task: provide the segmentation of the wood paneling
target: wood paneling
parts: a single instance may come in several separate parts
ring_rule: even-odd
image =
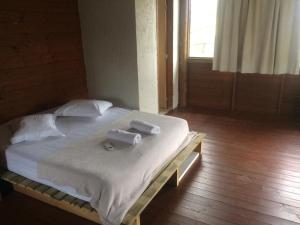
[[[1,10],[10,12],[15,13],[13,12],[17,13],[21,11],[28,12],[37,12],[62,13],[77,13],[78,9],[77,8],[77,1],[75,0],[42,0],[44,1],[38,0],[30,0],[26,1],[16,0],[12,0],[10,1],[5,1],[1,2]]]
[[[281,113],[285,115],[287,115],[291,113],[292,112],[297,113],[295,114],[300,115],[300,78],[297,76],[289,75],[285,77],[283,92],[282,96],[281,109]]]
[[[196,106],[215,109],[226,110],[230,110],[231,105],[233,78],[233,73],[223,73],[212,71],[211,67],[211,63],[205,62],[204,63],[190,62],[188,69],[188,95],[187,99],[188,105]]]
[[[272,75],[228,73],[222,72],[212,71],[212,65],[211,61],[188,60],[188,82],[187,89],[188,93],[187,98],[188,106],[194,106],[209,109],[215,109],[228,111],[248,113],[292,115],[300,116],[300,77],[291,75]]]
[[[76,0],[44,0],[46,1],[32,0],[24,1],[18,0],[2,1],[0,12],[0,123],[18,116],[42,110],[59,105],[71,99],[87,97],[87,92],[85,72],[82,53],[82,49],[80,27]]]
[[[241,112],[248,112],[272,114],[276,114],[277,112],[278,100],[280,92],[280,83],[281,77],[279,76],[266,75],[252,74],[238,74],[237,78],[235,102],[235,110]]]

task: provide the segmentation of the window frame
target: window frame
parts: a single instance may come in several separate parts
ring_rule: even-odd
[[[190,56],[190,38],[191,20],[191,0],[188,0],[188,17],[187,32],[188,30],[187,39],[187,48],[188,46],[187,53],[187,59],[190,63],[191,61],[193,62],[208,63],[212,63],[214,57],[194,57]]]

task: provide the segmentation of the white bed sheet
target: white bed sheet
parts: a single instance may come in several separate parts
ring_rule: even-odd
[[[121,108],[115,107],[106,111],[103,116],[95,118],[65,117],[61,117],[57,118],[56,125],[61,131],[67,135],[67,138],[49,138],[45,140],[37,142],[33,142],[21,143],[9,146],[5,151],[7,166],[8,169],[27,178],[43,184],[48,185],[63,192],[85,201],[89,201],[90,197],[77,194],[74,188],[67,186],[58,186],[46,180],[38,178],[37,169],[37,162],[42,158],[74,142],[74,139],[87,137],[96,131],[125,116],[129,114],[132,111]],[[2,140],[5,144],[9,140],[3,140],[3,136]],[[6,139],[10,137],[6,135]]]
[[[190,138],[188,125],[186,121],[182,119],[173,117],[158,115],[136,111],[133,111],[126,116],[86,138],[80,138],[71,145],[61,149],[39,161],[37,170],[39,178],[47,179],[58,185],[66,185],[74,187],[77,193],[86,196],[91,196],[90,204],[96,209],[100,216],[102,223],[106,225],[119,225],[130,208],[145,190],[159,170],[171,159],[189,143]],[[114,142],[114,151],[108,151],[102,146],[106,141],[106,134],[111,129],[122,129],[126,130],[130,129],[129,124],[133,119],[144,120],[157,125],[162,129],[160,135],[143,135],[143,141],[136,145],[127,145]]]

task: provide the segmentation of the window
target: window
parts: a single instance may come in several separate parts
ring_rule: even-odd
[[[214,46],[216,25],[217,3],[218,0],[191,0],[190,17],[189,54],[190,57],[199,57],[212,58],[214,54]]]

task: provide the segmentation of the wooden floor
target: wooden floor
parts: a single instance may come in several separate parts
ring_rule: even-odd
[[[230,224],[251,225],[258,224],[283,225],[300,223],[300,124],[295,122],[279,122],[259,120],[241,119],[217,115],[212,115],[189,112],[176,112],[172,114],[187,119],[192,130],[208,133],[203,148],[203,161],[194,166],[184,179],[178,188],[165,187],[142,215],[142,225],[225,225]],[[19,194],[11,193],[0,205],[1,225],[67,225],[92,225],[92,223]]]

